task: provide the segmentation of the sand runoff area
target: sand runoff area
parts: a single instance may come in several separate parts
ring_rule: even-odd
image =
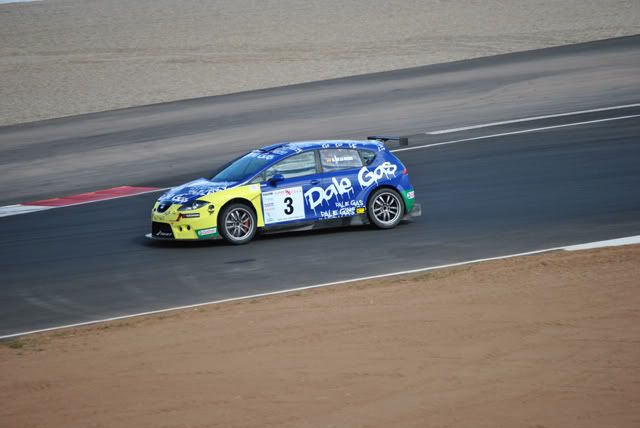
[[[640,33],[640,0],[535,0],[348,0],[305,1],[301,0],[135,0],[44,0],[30,3],[0,4],[0,126],[9,124],[188,98],[207,96],[436,63],[635,34]]]
[[[32,336],[0,345],[0,426],[5,427],[349,427],[639,427],[640,421],[640,245],[572,252],[562,252],[497,261],[419,274],[219,305],[91,327]]]

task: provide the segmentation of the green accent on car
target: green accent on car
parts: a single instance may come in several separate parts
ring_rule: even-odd
[[[199,240],[200,239],[215,239],[219,237],[219,235],[217,227],[213,227],[209,228],[201,229],[196,230],[196,234]]]
[[[413,209],[415,202],[415,194],[414,189],[410,189],[402,191],[402,197],[404,201],[405,207],[405,212],[408,213]]]

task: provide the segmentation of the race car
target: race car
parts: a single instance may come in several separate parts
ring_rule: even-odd
[[[329,140],[281,143],[264,147],[250,152],[223,167],[211,179],[201,178],[171,189],[159,197],[151,212],[152,232],[146,236],[153,239],[186,240],[223,239],[232,244],[246,244],[259,232],[287,231],[360,224],[371,224],[382,229],[393,228],[405,218],[419,214],[419,205],[415,203],[415,192],[410,183],[408,172],[400,160],[386,148],[384,138],[359,141]]]

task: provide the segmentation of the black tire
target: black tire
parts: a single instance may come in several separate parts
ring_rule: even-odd
[[[404,216],[405,209],[403,199],[397,191],[389,188],[381,188],[374,191],[369,198],[367,206],[369,219],[374,226],[383,229],[389,229],[398,225]]]
[[[224,207],[219,217],[218,226],[221,236],[229,243],[235,245],[240,245],[248,243],[255,236],[257,228],[257,221],[255,212],[249,205],[241,203],[233,203]]]

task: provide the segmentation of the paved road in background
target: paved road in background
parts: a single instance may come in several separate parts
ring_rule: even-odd
[[[360,138],[373,134],[412,133],[512,118],[634,103],[640,99],[640,36],[637,36],[477,59],[250,92],[126,109],[0,128],[0,206],[124,185],[170,186],[207,173],[231,158],[249,149],[285,140],[340,138]]]
[[[407,166],[425,215],[390,232],[364,228],[262,237],[246,247],[230,247],[221,243],[158,245],[141,238],[149,229],[148,216],[155,194],[3,218],[0,266],[0,335],[144,311],[356,277],[630,235],[640,233],[640,117],[622,119],[522,133],[397,153]],[[62,119],[0,129],[3,178],[0,183],[2,204],[120,185],[169,185],[197,177],[243,149],[280,139],[358,137],[379,133],[407,134],[528,116],[640,102],[639,61],[640,37],[607,41],[372,75]],[[424,144],[640,114],[640,108],[616,110],[422,137]],[[22,177],[27,185],[18,190],[10,183]],[[46,171],[27,169],[42,164]]]

